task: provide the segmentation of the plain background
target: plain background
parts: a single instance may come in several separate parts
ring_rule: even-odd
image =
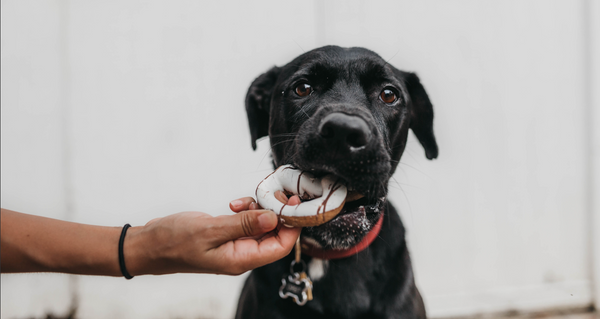
[[[228,214],[228,201],[252,194],[257,183],[271,171],[268,139],[262,139],[256,152],[251,149],[243,102],[250,81],[273,65],[282,65],[303,52],[323,45],[362,46],[375,51],[397,68],[418,73],[435,106],[435,131],[440,149],[439,160],[428,161],[413,135],[390,187],[390,200],[400,209],[407,231],[417,282],[432,318],[506,311],[582,308],[591,305],[600,282],[600,215],[597,202],[600,177],[599,113],[600,0],[567,1],[260,1],[2,1],[1,148],[1,203],[4,208],[72,221],[110,226],[141,225],[153,218],[187,210],[200,210],[214,215]],[[132,279],[47,274],[1,275],[1,318],[44,317],[46,313],[63,314],[75,308],[80,318],[231,318],[245,276],[184,275],[144,276]]]

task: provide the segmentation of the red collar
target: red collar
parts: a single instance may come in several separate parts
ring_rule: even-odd
[[[363,238],[363,240],[356,245],[347,249],[339,250],[335,249],[325,250],[322,249],[309,244],[303,241],[302,244],[302,253],[309,256],[327,260],[338,259],[349,257],[358,253],[367,248],[375,239],[379,234],[384,219],[382,214],[378,221],[368,234]]]

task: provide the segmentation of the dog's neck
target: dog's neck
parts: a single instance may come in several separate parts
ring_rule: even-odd
[[[302,253],[312,257],[327,260],[340,259],[349,257],[354,255],[369,247],[379,234],[384,218],[382,213],[380,218],[366,236],[356,245],[346,249],[323,249],[314,245],[307,241],[302,240]]]

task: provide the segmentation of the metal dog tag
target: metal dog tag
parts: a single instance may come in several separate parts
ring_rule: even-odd
[[[279,294],[281,298],[285,299],[291,296],[297,305],[302,306],[306,304],[306,302],[313,299],[312,290],[313,286],[312,282],[306,273],[306,264],[301,258],[301,254],[300,237],[297,238],[295,250],[295,260],[292,261],[290,265],[290,274],[286,276],[284,275],[282,279],[282,284],[279,290]],[[301,270],[295,270],[294,266],[301,266]]]
[[[285,275],[282,279],[282,284],[279,290],[279,294],[281,298],[286,299],[291,296],[297,305],[302,306],[309,300],[308,291],[312,289],[312,282],[307,278],[301,278],[300,273],[295,273],[286,277]]]

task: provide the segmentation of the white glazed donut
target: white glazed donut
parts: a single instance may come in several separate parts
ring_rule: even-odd
[[[335,217],[341,210],[345,202],[348,191],[346,186],[338,181],[338,178],[332,175],[328,175],[321,178],[316,178],[309,173],[295,169],[290,165],[285,165],[279,167],[259,184],[256,190],[257,201],[263,208],[272,210],[280,215],[286,225],[298,227],[316,226],[324,223]],[[293,206],[284,204],[275,197],[275,192],[279,190],[284,192],[296,194],[303,199],[309,199],[297,205]]]

